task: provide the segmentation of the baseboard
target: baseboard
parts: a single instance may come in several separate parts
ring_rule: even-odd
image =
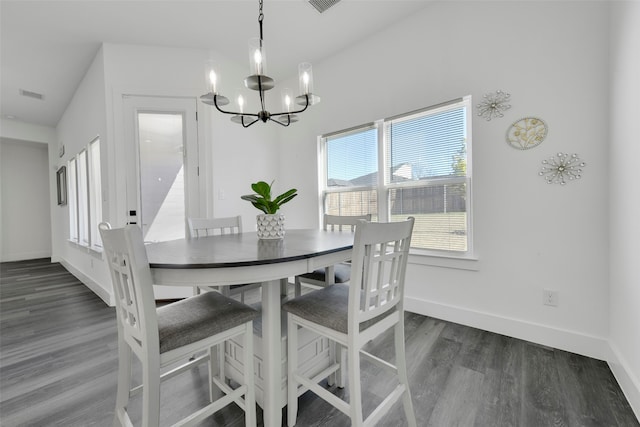
[[[610,353],[608,341],[604,338],[564,329],[556,328],[550,326],[497,315],[491,313],[476,311],[454,306],[436,303],[430,301],[413,298],[405,298],[405,309],[411,312],[444,320],[520,339],[606,361]]]
[[[57,260],[62,265],[74,276],[79,280],[105,302],[108,306],[114,306],[115,304],[112,294],[90,278],[75,268],[69,263],[62,259]]]
[[[44,258],[51,258],[51,251],[37,251],[39,252],[34,252],[12,253],[8,254],[4,253],[0,262],[10,262],[28,260]]]
[[[622,390],[625,395],[637,418],[640,420],[640,379],[634,376],[625,358],[620,353],[618,349],[612,342],[609,343],[611,352],[608,362],[609,366]]]

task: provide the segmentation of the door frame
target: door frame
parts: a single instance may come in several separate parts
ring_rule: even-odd
[[[185,188],[185,235],[188,236],[188,225],[186,219],[190,216],[199,216],[201,211],[201,189],[200,152],[199,129],[197,113],[198,102],[196,97],[182,96],[140,95],[122,94],[123,154],[125,177],[124,184],[125,193],[123,214],[126,223],[136,223],[141,224],[141,205],[140,154],[138,137],[139,135],[137,113],[174,113],[182,114],[184,118],[183,127],[183,153]]]

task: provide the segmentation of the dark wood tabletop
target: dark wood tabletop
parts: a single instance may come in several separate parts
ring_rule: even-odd
[[[151,268],[217,268],[251,266],[287,262],[315,257],[352,248],[354,236],[352,232],[325,231],[313,229],[287,230],[283,239],[271,240],[262,240],[257,238],[257,233],[253,232],[229,235],[202,237],[194,239],[180,239],[171,241],[149,244],[146,249]]]

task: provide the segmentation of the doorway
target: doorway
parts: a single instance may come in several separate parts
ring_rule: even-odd
[[[188,235],[187,218],[199,213],[199,174],[197,124],[196,113],[197,104],[195,98],[182,98],[124,95],[124,118],[127,159],[126,171],[127,213],[127,222],[140,224],[146,242],[158,242],[182,238]]]

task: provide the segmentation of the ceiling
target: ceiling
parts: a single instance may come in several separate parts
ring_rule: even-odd
[[[258,0],[126,0],[46,0],[42,1],[0,0],[0,92],[2,117],[45,126],[56,126],[102,42],[212,49],[241,64],[248,63],[247,40],[258,35]],[[411,15],[429,4],[429,0],[343,0],[321,14],[306,0],[265,0],[263,26],[268,58],[268,74],[276,80],[291,77],[297,73],[297,64],[303,61],[318,62],[386,27]],[[43,100],[21,95],[20,90],[42,94]]]

